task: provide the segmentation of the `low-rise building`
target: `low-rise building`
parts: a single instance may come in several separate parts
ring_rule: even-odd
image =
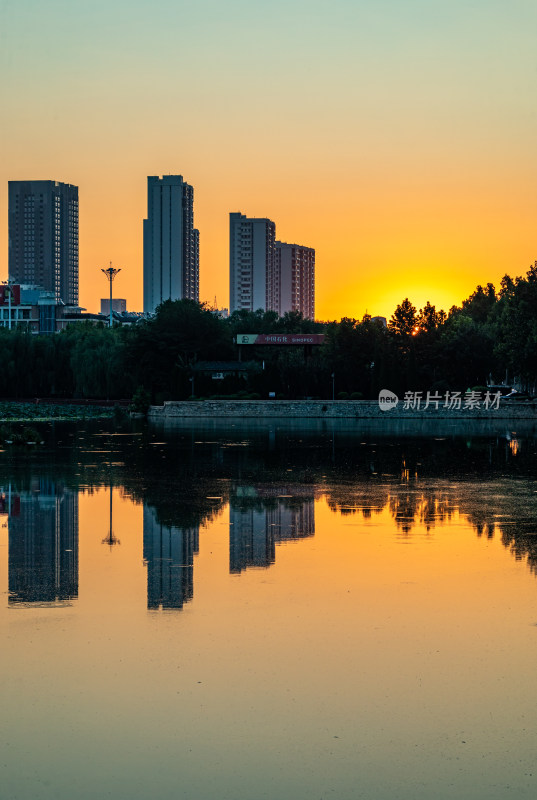
[[[0,283],[0,327],[13,329],[21,326],[36,334],[51,334],[65,329],[69,325],[87,322],[109,326],[109,314],[88,312],[78,305],[69,305],[57,300],[54,292],[46,290],[41,286]],[[113,325],[132,325],[148,317],[143,312],[128,312],[124,309],[117,311],[113,300]],[[120,300],[120,304],[126,304],[126,300]],[[109,300],[105,302],[109,305]]]
[[[0,287],[0,327],[12,329],[21,326],[27,329],[34,334],[52,334],[60,331],[70,324],[83,321],[106,322],[106,318],[99,314],[87,314],[82,307],[75,305],[69,305],[57,300],[55,292],[46,290],[39,286],[19,284],[5,284]]]
[[[122,313],[127,311],[127,306],[126,299],[120,298],[112,298],[112,311],[115,312]],[[101,308],[100,313],[103,315],[109,316],[110,312],[110,298],[100,300]]]

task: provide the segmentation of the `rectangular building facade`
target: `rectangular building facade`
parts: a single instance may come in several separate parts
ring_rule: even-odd
[[[79,268],[78,253],[78,186],[49,180],[37,181],[10,181],[8,185],[8,209],[9,249],[8,264],[9,278],[16,283],[38,285],[48,291],[53,291],[58,301],[71,305],[78,305],[78,272]]]
[[[112,310],[115,312],[122,313],[126,312],[127,308],[127,304],[126,299],[118,298],[112,298]],[[101,299],[100,304],[100,312],[102,315],[109,316],[110,312],[110,298]]]
[[[193,210],[194,192],[193,187],[183,181],[182,176],[168,175],[161,178],[152,176],[148,177],[148,212],[143,224],[144,270],[144,313],[153,313],[160,304],[167,300],[191,299],[199,302],[199,233],[193,226]]]
[[[143,515],[143,555],[147,568],[147,608],[152,609],[164,608],[162,609],[180,608],[193,597],[193,576],[194,556],[199,551],[199,527],[185,528],[163,525],[158,521],[156,511],[151,507],[144,504]]]
[[[74,305],[69,305],[57,300],[54,292],[45,290],[38,286],[29,286],[14,284],[8,286],[0,286],[0,327],[11,329],[19,327],[25,329],[33,334],[51,334],[61,331],[70,324],[81,321],[90,320],[94,322],[102,321],[102,316],[94,314],[83,314],[82,309]]]
[[[17,510],[10,515],[8,526],[9,564],[8,568],[9,596],[8,601],[10,605],[34,603],[36,604],[66,602],[78,596],[78,551],[79,529],[78,494],[47,479],[40,479],[33,492],[23,492],[20,497]]]
[[[273,262],[274,258],[275,223],[268,219],[248,218],[240,213],[230,213],[230,311],[242,310],[255,311],[259,309],[268,310],[271,306]]]
[[[260,218],[249,218],[239,212],[230,214],[230,311],[242,310],[255,311],[259,309],[276,311],[280,316],[289,311],[299,311],[305,318],[314,319],[315,307],[315,251],[311,248],[275,241],[275,223],[268,219]]]
[[[193,227],[193,264],[191,272],[190,292],[189,297],[199,302],[199,266],[200,262],[199,251],[199,230]]]
[[[273,289],[273,308],[281,316],[287,312],[295,311],[301,313],[304,318],[314,319],[315,313],[315,250],[308,247],[276,241],[275,246]]]
[[[266,568],[275,562],[276,544],[315,535],[315,521],[314,498],[304,498],[299,505],[291,508],[285,505],[284,501],[271,497],[265,501],[262,496],[263,492],[251,487],[241,487],[242,491],[246,490],[251,492],[246,498],[238,496],[231,497],[229,510],[230,530],[230,557],[229,564],[231,573],[239,573],[251,567]],[[259,501],[252,506],[252,498],[257,496]]]

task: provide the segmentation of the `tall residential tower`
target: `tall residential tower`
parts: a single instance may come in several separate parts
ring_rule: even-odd
[[[193,227],[193,208],[194,192],[193,187],[183,181],[182,176],[168,175],[161,178],[152,176],[148,177],[148,212],[143,224],[144,270],[144,312],[153,313],[158,306],[166,300],[191,299],[199,302],[199,232]]]
[[[315,299],[315,250],[308,247],[276,241],[275,246],[273,289],[274,300],[273,307],[281,317],[287,312],[294,311],[300,312],[305,319],[314,319]]]
[[[16,283],[42,286],[45,290],[54,292],[57,300],[69,305],[78,305],[78,186],[49,180],[35,181],[10,181],[8,185],[9,248],[8,267],[9,278]]]
[[[230,213],[230,312],[243,309],[250,311],[263,310],[273,310],[281,316],[287,312],[298,311],[306,318],[314,319],[315,289],[315,250],[304,246],[279,242],[275,238],[275,223],[266,218],[249,218],[240,213]]]
[[[268,219],[258,218],[248,218],[239,212],[230,214],[230,312],[243,309],[254,311],[259,309],[268,310],[271,306],[273,262],[274,258],[275,223]]]

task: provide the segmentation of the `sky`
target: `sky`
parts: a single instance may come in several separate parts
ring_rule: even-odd
[[[94,311],[109,289],[100,269],[111,263],[122,270],[114,283],[114,296],[126,298],[129,310],[142,309],[142,222],[147,210],[147,175],[180,174],[195,188],[194,223],[200,230],[200,299],[223,307],[229,304],[229,211],[275,220],[277,239],[316,248],[316,316],[320,319],[390,314],[406,296],[419,308],[428,301],[446,309],[468,297],[479,283],[499,283],[504,274],[521,275],[536,260],[537,170],[536,158],[537,5],[534,0],[277,0],[272,1],[146,0],[0,0],[1,106],[0,281],[7,277],[7,180],[50,179],[78,185],[80,205],[80,304]]]

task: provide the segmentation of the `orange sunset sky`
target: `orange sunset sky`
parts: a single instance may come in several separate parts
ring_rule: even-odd
[[[195,224],[200,230],[201,299],[228,306],[228,235],[230,210],[274,219],[278,238],[316,248],[316,310],[319,320],[374,313],[388,316],[406,295],[419,307],[428,300],[446,309],[468,296],[478,283],[499,282],[503,274],[522,275],[536,258],[537,168],[536,157],[537,4],[532,0],[333,0],[273,0],[271,4],[247,1],[119,0],[0,1],[2,66],[2,190],[0,194],[1,280],[7,277],[7,180],[54,179],[80,186],[80,304],[95,311],[108,288],[100,269],[111,263],[123,269],[114,284],[114,296],[127,298],[129,310],[142,308],[142,223],[146,210],[146,176],[179,173],[195,188]]]

